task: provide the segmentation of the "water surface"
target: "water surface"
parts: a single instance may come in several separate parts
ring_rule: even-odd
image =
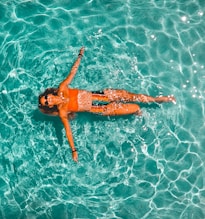
[[[195,218],[200,219],[205,218],[205,190],[204,179],[205,141],[204,108],[205,78],[204,74],[205,28],[204,14],[205,10],[205,2],[201,0],[173,1],[152,0],[146,1],[127,0],[53,1],[55,0],[11,1],[3,0],[0,4],[0,85],[1,89],[0,132],[1,149],[0,182],[1,201],[0,210],[0,218],[39,218],[63,218],[121,218],[126,219],[147,218],[180,218],[184,219]],[[143,117],[131,116],[106,118],[81,112],[71,123],[75,142],[79,155],[78,165],[72,161],[70,149],[60,119],[43,115],[37,109],[38,94],[48,87],[56,87],[67,76],[80,48],[83,44],[86,49],[78,72],[71,86],[89,90],[100,90],[104,88],[123,88],[135,93],[143,93],[154,96],[173,94],[176,98],[178,104],[142,105]]]

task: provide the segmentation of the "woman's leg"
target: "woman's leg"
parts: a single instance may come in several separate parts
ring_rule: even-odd
[[[139,102],[146,103],[155,102],[159,103],[166,102],[175,102],[175,98],[172,96],[164,96],[154,97],[142,94],[137,94],[131,93],[125,90],[105,89],[107,90],[104,90],[104,94],[108,99],[108,101],[114,101],[131,102]]]
[[[104,94],[104,91],[93,91],[91,92],[92,94],[92,101],[109,102],[110,102],[108,97]]]
[[[141,115],[140,107],[136,104],[129,104],[112,102],[106,105],[98,106],[92,106],[90,111],[91,113],[100,114],[106,116],[110,116],[125,115],[134,114]]]

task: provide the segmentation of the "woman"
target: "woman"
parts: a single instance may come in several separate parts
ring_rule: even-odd
[[[92,92],[68,87],[72,81],[76,73],[80,63],[82,57],[84,53],[84,48],[81,48],[77,59],[72,67],[70,72],[66,79],[63,81],[57,89],[53,88],[48,88],[44,93],[39,96],[39,109],[44,113],[52,115],[57,115],[60,117],[65,128],[67,138],[69,142],[72,152],[72,156],[73,160],[77,162],[78,158],[76,147],[75,149],[72,133],[69,122],[69,118],[71,118],[72,114],[76,112],[89,112],[106,116],[125,115],[130,114],[134,114],[141,115],[140,108],[136,103],[129,103],[132,102],[140,102],[147,103],[154,102],[158,103],[167,102],[175,102],[175,98],[172,96],[167,96],[153,97],[142,94],[137,94],[131,93],[125,90],[106,89],[102,91],[96,92]],[[98,101],[99,105],[96,104]]]

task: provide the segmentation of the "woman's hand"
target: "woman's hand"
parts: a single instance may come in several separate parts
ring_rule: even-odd
[[[86,48],[82,47],[79,52],[79,56],[83,56],[85,49]]]
[[[75,162],[78,162],[78,154],[76,150],[75,150],[73,151],[72,152],[72,157]]]

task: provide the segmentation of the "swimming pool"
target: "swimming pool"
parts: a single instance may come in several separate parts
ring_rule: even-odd
[[[0,51],[1,121],[1,147],[0,185],[1,199],[0,218],[50,218],[90,218],[121,218],[126,219],[147,218],[195,218],[200,219],[205,217],[205,187],[204,183],[205,173],[204,167],[205,153],[205,122],[204,108],[205,78],[204,74],[205,28],[204,14],[205,10],[205,2],[201,0],[190,1],[172,0],[152,0],[146,1],[138,0],[91,0],[87,1],[61,0],[34,0],[30,1],[20,0],[2,0],[0,4],[0,22],[1,26],[0,41]],[[143,116],[132,116],[107,118],[85,113],[79,114],[71,123],[75,142],[79,155],[79,163],[72,162],[70,149],[62,126],[58,118],[42,115],[37,108],[38,95],[47,87],[56,87],[67,75],[79,49],[83,44],[86,49],[81,65],[71,86],[89,90],[100,90],[107,87],[122,88],[138,93],[143,93],[155,96],[174,94],[178,104],[142,105]]]

